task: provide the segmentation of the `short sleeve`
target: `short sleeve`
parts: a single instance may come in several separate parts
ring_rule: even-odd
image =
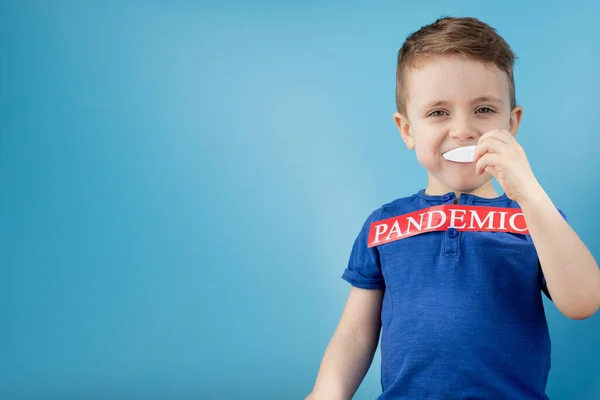
[[[551,296],[547,287],[546,281],[541,266],[539,259],[538,260],[539,278],[541,290],[546,296],[549,300],[552,300]],[[559,212],[565,220],[566,221],[568,222],[568,219],[566,215],[562,210],[558,209]]]
[[[566,221],[568,222],[568,219],[566,215],[562,210],[558,209],[557,209],[562,216],[565,220]]]
[[[378,220],[379,210],[375,210],[367,219],[357,237],[352,248],[348,265],[341,277],[353,286],[365,289],[385,289],[385,284],[384,279],[382,274],[379,251],[377,247],[368,248],[368,241],[369,231],[371,223]]]

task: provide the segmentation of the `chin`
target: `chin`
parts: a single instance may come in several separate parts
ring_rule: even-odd
[[[476,176],[465,177],[461,179],[460,177],[453,177],[450,179],[446,179],[442,180],[448,187],[458,192],[465,193],[470,193],[475,191],[479,189],[485,185],[489,182],[491,177],[487,173],[479,176],[475,175]]]
[[[427,170],[428,176],[430,182],[437,182],[441,187],[445,187],[452,191],[464,193],[469,193],[474,192],[490,182],[492,176],[486,172],[481,175],[477,175],[475,171],[475,164],[472,163],[464,164],[453,163],[449,164],[445,163],[439,164],[432,162],[420,162],[422,166]]]

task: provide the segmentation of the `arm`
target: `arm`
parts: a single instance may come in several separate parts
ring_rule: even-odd
[[[343,313],[337,328],[325,352],[312,393],[308,396],[307,400],[323,400],[351,399],[368,371],[373,359],[378,343],[381,326],[380,315],[384,290],[369,290],[352,287]]]
[[[573,319],[584,319],[594,315],[600,306],[600,271],[594,258],[586,246],[564,219],[541,187],[537,186],[527,197],[519,203],[525,217],[531,237],[535,245],[550,295],[558,309],[566,316]]]
[[[487,172],[496,178],[508,197],[517,202],[522,210],[542,268],[549,292],[557,308],[566,316],[573,319],[584,319],[594,314],[600,306],[600,271],[594,258],[588,249],[560,214],[535,177],[527,160],[524,150],[515,140],[516,128],[511,131],[496,130],[485,133],[479,139],[474,159],[477,174]],[[512,115],[517,115],[516,127],[520,118],[520,108],[516,107]]]

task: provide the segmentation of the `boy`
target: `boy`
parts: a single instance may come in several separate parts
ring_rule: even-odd
[[[400,198],[375,210],[367,219],[354,244],[344,277],[352,286],[343,315],[324,356],[310,399],[351,399],[371,364],[381,334],[381,399],[547,399],[545,389],[550,366],[550,340],[541,296],[542,290],[566,317],[582,320],[594,314],[600,305],[600,272],[594,258],[545,193],[532,172],[524,152],[515,139],[521,121],[522,108],[516,105],[513,73],[514,53],[493,28],[473,18],[443,18],[409,36],[398,54],[395,122],[408,149],[415,151],[419,163],[428,171],[427,188],[410,197]],[[458,163],[445,158],[448,151],[476,144],[473,159]],[[498,196],[493,187],[491,178],[495,177],[505,193]]]

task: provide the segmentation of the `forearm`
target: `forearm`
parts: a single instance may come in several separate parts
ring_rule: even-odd
[[[361,338],[351,332],[343,331],[337,331],[334,335],[327,348],[323,358],[313,390],[307,399],[314,400],[342,400],[351,399],[368,371],[373,359],[378,344],[379,334],[373,334],[368,337]]]
[[[537,187],[528,199],[520,203],[532,239],[535,246],[546,281],[548,289],[557,308],[566,316],[573,319],[581,319],[589,317],[597,311],[600,304],[600,271],[596,262],[589,250],[560,214],[550,199],[541,187]]]

